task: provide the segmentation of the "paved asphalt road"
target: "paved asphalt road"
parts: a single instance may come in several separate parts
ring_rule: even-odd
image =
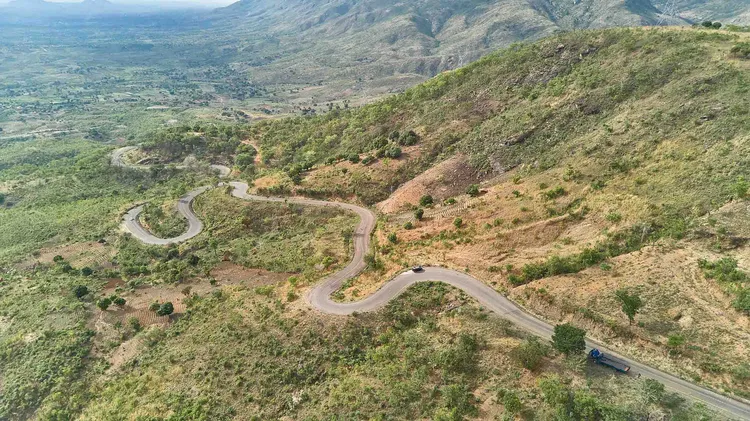
[[[299,198],[275,198],[248,194],[248,184],[239,182],[230,182],[233,196],[247,200],[289,203],[314,206],[333,206],[353,211],[361,217],[354,235],[354,255],[351,262],[342,270],[331,275],[310,291],[307,298],[310,304],[321,312],[338,315],[347,315],[357,312],[367,312],[377,310],[402,293],[410,286],[418,282],[437,281],[444,282],[462,290],[474,298],[483,306],[531,333],[545,339],[551,339],[553,326],[528,313],[484,283],[464,273],[438,267],[426,267],[423,272],[416,273],[409,271],[397,276],[372,295],[358,302],[338,303],[331,300],[331,294],[340,288],[344,282],[360,273],[365,267],[364,256],[369,249],[370,235],[375,227],[376,217],[370,210],[350,204]],[[750,420],[750,404],[729,398],[638,362],[626,358],[606,348],[603,344],[590,339],[586,341],[589,348],[598,348],[605,353],[627,361],[631,367],[630,375],[641,375],[661,382],[668,388],[702,402],[734,419],[741,420]],[[197,235],[202,229],[202,224],[190,206],[195,197],[211,187],[194,190],[179,200],[178,211],[188,219],[189,229],[184,235],[169,239],[160,239],[147,232],[136,220],[143,206],[136,207],[127,213],[124,220],[124,227],[136,237],[149,244],[169,244],[184,241]],[[120,152],[119,165],[123,166]]]

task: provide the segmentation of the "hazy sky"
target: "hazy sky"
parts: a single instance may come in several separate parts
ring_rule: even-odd
[[[169,4],[180,3],[202,5],[218,7],[230,5],[238,0],[161,0],[108,0],[113,3],[124,4],[146,4],[157,5],[160,3],[167,3]],[[45,0],[52,2],[79,2],[75,0]],[[6,3],[11,0],[0,0],[0,3]]]

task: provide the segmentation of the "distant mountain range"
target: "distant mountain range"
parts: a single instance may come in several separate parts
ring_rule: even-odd
[[[228,65],[237,73],[264,85],[297,86],[320,86],[311,97],[316,101],[345,96],[350,92],[360,92],[369,97],[403,89],[443,71],[463,66],[494,50],[521,41],[532,41],[563,31],[626,26],[687,25],[705,20],[719,20],[725,23],[750,24],[750,0],[282,0],[242,0],[229,6],[206,13],[186,13],[180,17],[180,31],[158,41],[171,49],[189,46],[184,58],[186,66]],[[106,0],[86,0],[81,3],[52,3],[41,0],[15,0],[0,10],[0,18],[13,15],[38,17],[93,16],[144,12],[144,2],[138,6],[113,3]]]
[[[214,12],[212,19],[215,25],[222,28],[233,28],[233,34],[240,34],[237,49],[257,52],[255,62],[260,61],[262,71],[256,65],[254,75],[268,82],[281,83],[292,79],[307,83],[329,78],[375,80],[412,75],[428,76],[469,63],[490,51],[520,41],[535,40],[560,31],[622,26],[685,25],[705,19],[714,19],[750,23],[750,3],[746,0],[416,0],[289,0],[281,2],[273,0],[243,0]]]

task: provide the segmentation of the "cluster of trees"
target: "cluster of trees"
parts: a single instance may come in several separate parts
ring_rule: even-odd
[[[126,300],[123,298],[116,295],[111,296],[102,298],[98,300],[96,304],[102,311],[106,311],[110,306],[110,305],[114,304],[121,308],[125,306]]]
[[[248,131],[243,125],[222,125],[210,124],[206,125],[196,124],[173,127],[153,132],[146,136],[143,143],[143,148],[148,151],[155,152],[171,161],[178,160],[190,155],[198,157],[210,157],[213,162],[231,155],[252,153],[249,149],[255,149],[248,145],[242,145],[241,141],[247,137]]]
[[[715,21],[705,21],[701,23],[702,27],[710,29],[719,29],[723,26],[721,22]]]

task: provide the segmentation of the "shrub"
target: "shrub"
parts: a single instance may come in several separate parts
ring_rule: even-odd
[[[533,337],[526,340],[511,351],[511,356],[514,358],[525,368],[532,371],[536,370],[540,365],[543,359],[547,354],[547,347],[536,338]]]
[[[158,302],[154,302],[150,304],[149,309],[154,312],[158,312],[159,308],[160,308],[160,304]]]
[[[399,138],[399,142],[401,145],[408,146],[414,145],[418,142],[419,138],[419,136],[413,131],[409,131],[403,135]]]
[[[93,270],[89,267],[85,267],[81,269],[81,274],[84,276],[90,276],[93,274]]]
[[[136,317],[131,317],[128,319],[128,323],[130,327],[133,331],[137,333],[138,332],[142,329],[142,327],[139,321]]]
[[[53,257],[53,262],[55,263],[59,263],[64,261],[64,259],[61,255],[57,255]]]
[[[750,58],[750,42],[742,42],[734,45],[731,51],[732,54],[740,58]]]
[[[75,287],[74,286],[73,292],[76,297],[76,298],[80,299],[87,295],[89,291],[87,287],[83,285],[79,285]]]
[[[124,307],[126,303],[126,301],[124,298],[120,297],[117,297],[111,301],[116,305],[120,307]]]
[[[555,325],[554,332],[552,339],[554,348],[559,351],[567,355],[571,355],[583,353],[586,349],[585,336],[586,332],[582,329],[576,327],[568,323],[559,325]]]
[[[622,221],[622,215],[616,212],[611,212],[606,215],[606,220],[613,223],[618,223]]]
[[[160,316],[167,316],[172,314],[174,310],[173,304],[170,302],[165,302],[158,307],[157,314]]]
[[[254,160],[255,158],[253,154],[247,153],[241,153],[235,156],[234,162],[236,166],[242,169],[254,164]]]
[[[425,207],[432,206],[434,202],[433,197],[430,195],[425,195],[421,197],[419,202],[420,206]]]
[[[565,189],[561,186],[559,186],[554,189],[542,193],[543,197],[548,200],[552,200],[566,195],[567,193]]]
[[[747,198],[748,194],[748,190],[750,190],[750,184],[743,177],[739,177],[735,183],[732,188],[733,192],[735,198],[739,199],[743,199]]]
[[[616,295],[617,299],[621,302],[622,306],[622,310],[628,318],[631,325],[632,325],[635,316],[638,312],[643,306],[643,303],[640,297],[636,293],[630,294],[626,289],[621,289],[616,291]]]
[[[480,192],[479,185],[477,184],[473,184],[469,186],[466,193],[470,196],[473,197],[475,197],[479,196]]]
[[[389,243],[390,242],[395,244],[398,241],[396,233],[390,233],[388,236]]]
[[[414,215],[417,220],[422,220],[424,215],[424,210],[420,208],[415,211]]]
[[[96,304],[102,311],[106,311],[112,303],[111,299],[109,298],[103,298],[99,300],[98,300]]]
[[[354,154],[354,153],[347,156],[348,161],[354,164],[360,162],[360,158],[358,154]]]
[[[409,221],[404,224],[404,229],[409,230],[413,229],[414,227],[413,223],[410,221]]]
[[[402,153],[402,152],[401,148],[395,145],[389,145],[384,151],[384,156],[390,158],[396,159],[401,157]]]
[[[457,229],[462,227],[463,223],[463,222],[462,218],[459,217],[454,219],[453,224]]]
[[[517,414],[523,410],[523,405],[518,395],[514,392],[509,391],[504,394],[502,399],[502,403],[505,410],[508,414]]]

